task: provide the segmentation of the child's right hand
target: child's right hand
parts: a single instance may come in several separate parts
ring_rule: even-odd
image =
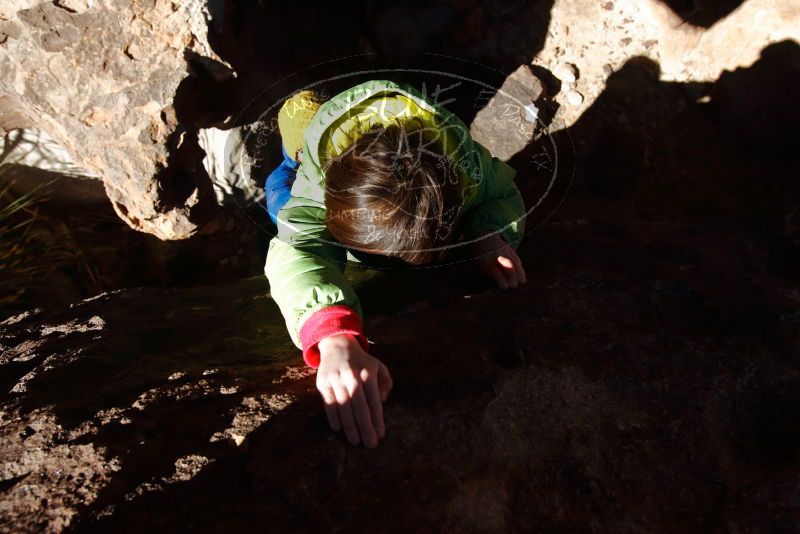
[[[521,260],[513,248],[505,242],[498,233],[487,233],[473,245],[476,256],[475,261],[480,271],[486,276],[494,279],[501,289],[515,288],[526,283],[526,274]]]
[[[319,342],[320,364],[317,373],[316,385],[324,400],[326,412],[331,429],[337,431],[343,428],[349,442],[354,445],[362,441],[367,448],[374,448],[385,435],[382,403],[386,400],[393,383],[387,367],[380,361],[364,351],[353,335],[338,335],[325,338]]]

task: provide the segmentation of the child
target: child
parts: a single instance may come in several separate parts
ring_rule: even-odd
[[[493,278],[502,289],[524,284],[527,278],[515,250],[524,232],[525,206],[513,180],[515,171],[472,140],[463,122],[413,88],[380,79],[354,86],[320,105],[309,91],[299,93],[285,102],[278,116],[285,161],[267,179],[267,210],[278,226],[278,235],[271,241],[265,267],[273,298],[280,307],[293,341],[302,351],[307,364],[318,369],[316,384],[324,400],[329,424],[334,431],[343,428],[349,442],[374,448],[385,433],[382,406],[393,384],[387,366],[369,354],[359,300],[343,274],[348,255],[363,258],[388,257],[412,266],[439,262],[459,241],[468,244],[481,272]]]

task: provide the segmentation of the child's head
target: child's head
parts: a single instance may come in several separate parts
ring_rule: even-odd
[[[459,210],[459,198],[457,180],[451,161],[442,154],[438,144],[427,137],[425,129],[395,125],[387,127],[378,127],[360,136],[346,152],[326,164],[326,226],[336,240],[347,247],[364,252],[399,258],[409,264],[420,265],[437,261],[443,256],[444,248],[455,236],[454,226]]]

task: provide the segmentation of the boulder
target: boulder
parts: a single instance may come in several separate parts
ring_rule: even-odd
[[[212,217],[213,196],[207,176],[200,172],[187,172],[180,168],[181,152],[194,149],[192,124],[181,124],[174,112],[182,82],[192,73],[192,65],[208,61],[220,63],[207,42],[209,14],[204,2],[182,3],[159,0],[153,2],[123,1],[100,2],[71,0],[62,2],[5,2],[0,17],[0,127],[5,130],[34,127],[44,131],[71,155],[78,166],[101,176],[105,190],[117,214],[133,228],[166,239],[183,239],[195,233]]]

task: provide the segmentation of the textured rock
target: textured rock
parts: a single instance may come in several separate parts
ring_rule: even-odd
[[[261,110],[249,105],[266,89],[270,105],[297,87],[298,77],[283,87],[274,87],[275,79],[309,65],[366,51],[379,52],[363,62],[369,68],[385,64],[405,66],[429,49],[483,62],[529,86],[525,90],[536,94],[539,83],[518,69],[529,65],[548,86],[550,102],[517,112],[522,122],[492,119],[499,100],[479,116],[473,130],[504,159],[520,151],[533,136],[527,124],[544,117],[560,126],[571,126],[602,92],[608,77],[633,57],[644,55],[658,64],[662,80],[703,84],[717,79],[722,71],[750,65],[768,43],[800,36],[800,14],[794,0],[697,1],[647,0],[640,2],[565,0],[494,2],[487,0],[440,2],[421,11],[417,2],[355,3],[352,8],[258,3],[212,2],[60,0],[56,2],[6,0],[0,7],[0,131],[32,127],[46,132],[71,155],[78,166],[100,174],[115,211],[132,227],[168,240],[189,237],[213,217],[217,203],[259,201],[259,184],[268,168],[225,161],[215,129],[228,132],[255,123]],[[264,32],[261,20],[303,20],[303,24]],[[250,158],[270,163],[278,152],[274,142],[260,150],[273,155],[249,154]],[[215,49],[237,67],[237,74],[212,50],[207,33],[210,24]],[[336,36],[318,30],[324,24],[337,27]],[[452,60],[445,70],[458,71],[466,67]],[[553,88],[541,71],[553,72]],[[500,126],[511,124],[511,133],[504,135]],[[287,54],[289,40],[298,43]],[[207,9],[215,13],[210,23]],[[342,73],[328,72],[322,78]]]
[[[564,91],[555,99],[565,107],[558,116],[564,124],[571,125],[589,107],[603,90],[607,77],[632,57],[645,56],[659,63],[664,81],[703,82],[716,80],[723,71],[748,66],[758,59],[760,51],[770,43],[786,39],[796,39],[800,32],[800,6],[793,0],[748,0],[736,9],[722,11],[712,24],[700,25],[685,22],[680,15],[670,8],[670,4],[695,6],[698,12],[710,12],[712,6],[727,4],[713,1],[675,2],[658,0],[590,2],[583,0],[556,0],[550,12],[551,18],[546,41],[531,60],[533,64],[546,68],[585,97],[577,106],[569,100],[572,93]],[[572,82],[572,73],[565,69],[566,64],[575,64],[581,76]]]
[[[360,531],[367,525],[375,531],[685,531],[779,532],[796,530],[800,489],[800,305],[797,283],[800,278],[800,186],[793,142],[798,106],[794,93],[800,47],[790,40],[761,49],[796,23],[786,2],[751,0],[714,23],[687,28],[662,3],[556,1],[551,14],[549,2],[508,2],[491,12],[487,1],[455,1],[470,18],[470,35],[490,54],[507,54],[513,72],[548,39],[539,69],[521,69],[507,82],[514,95],[536,102],[542,70],[572,62],[579,72],[574,83],[562,73],[557,95],[570,130],[550,132],[559,140],[575,140],[575,149],[543,162],[537,138],[500,136],[490,115],[473,122],[496,152],[509,156],[529,205],[540,182],[534,166],[556,165],[577,173],[571,195],[546,227],[527,236],[519,251],[528,272],[528,285],[510,293],[488,288],[464,264],[407,272],[356,273],[373,350],[391,369],[396,385],[386,406],[389,434],[376,451],[353,448],[327,429],[311,372],[302,366],[262,276],[190,289],[127,289],[11,317],[0,324],[0,529],[12,531]],[[653,37],[672,30],[689,47],[688,58],[711,51],[704,39],[738,40],[706,62],[683,63],[678,76],[709,83],[677,83],[673,67],[660,65],[674,53]],[[207,166],[224,176],[229,170],[228,142],[221,130],[206,130]],[[38,114],[20,104],[17,92],[1,99],[2,123],[35,126]],[[33,2],[0,3],[5,44],[20,38],[18,10],[33,8]],[[198,253],[170,268],[185,284],[188,269],[204,269],[209,246],[194,240]],[[224,234],[230,248],[256,247],[233,223]],[[515,121],[535,115],[529,104],[513,110]],[[576,108],[568,105],[569,90],[586,97]],[[71,35],[67,27],[61,35],[37,36],[50,44]],[[528,22],[548,22],[552,32],[533,31]],[[148,48],[135,45],[128,52],[146,58]],[[117,254],[137,248],[117,240]],[[85,2],[85,17],[99,5]]]
[[[187,407],[202,399],[218,399],[232,408],[230,422],[214,431],[210,425],[200,432],[209,432],[184,453],[168,460],[167,471],[151,478],[149,474],[132,490],[131,498],[193,477],[210,461],[202,453],[205,447],[213,451],[228,442],[232,443],[268,419],[268,406],[277,412],[295,397],[276,389],[271,396],[249,398],[236,390],[242,386],[230,372],[217,370],[225,362],[190,356],[200,351],[221,354],[219,342],[228,330],[245,367],[253,370],[252,378],[277,384],[294,352],[286,343],[271,343],[281,333],[265,294],[265,282],[261,277],[231,288],[229,306],[203,302],[210,295],[204,291],[187,293],[184,305],[195,299],[196,311],[180,310],[181,324],[209,332],[207,349],[201,349],[200,331],[174,330],[166,338],[151,328],[156,325],[148,303],[156,304],[163,314],[157,322],[172,326],[178,308],[168,304],[177,294],[171,291],[135,290],[114,296],[107,294],[78,305],[84,310],[93,309],[86,318],[51,318],[33,328],[28,322],[42,312],[35,311],[6,321],[1,328],[23,328],[36,341],[8,344],[9,338],[1,340],[2,388],[20,401],[29,394],[46,393],[38,387],[50,372],[77,371],[76,363],[94,377],[101,368],[119,370],[129,356],[118,359],[109,352],[107,342],[119,346],[111,351],[117,355],[138,353],[137,362],[115,381],[100,380],[91,388],[66,386],[53,389],[59,409],[33,408],[26,401],[4,404],[1,412],[3,443],[7,444],[0,467],[0,478],[11,493],[0,499],[0,525],[15,525],[15,530],[58,532],[75,522],[77,511],[87,506],[108,502],[102,495],[110,489],[109,483],[133,475],[130,464],[115,458],[121,452],[111,434],[132,431],[140,457],[158,461],[161,439],[143,428],[134,430],[143,415],[176,403]],[[190,409],[191,419],[177,424],[200,429],[203,417],[196,407]],[[209,304],[219,312],[212,315],[229,326],[220,330],[209,323]],[[275,349],[283,344],[283,354],[263,358],[265,345]],[[95,403],[90,399],[98,393],[101,397],[109,393],[120,401]],[[208,421],[222,422],[223,413],[208,413]],[[111,301],[116,301],[109,313],[99,310]],[[141,465],[143,474],[156,466]],[[233,319],[240,311],[243,322]]]
[[[581,105],[584,100],[583,95],[577,91],[570,91],[566,93],[566,101],[572,106],[576,107]]]
[[[508,160],[531,142],[537,130],[537,125],[541,130],[541,123],[537,123],[539,111],[545,96],[544,86],[527,65],[522,65],[508,77],[496,93],[477,114],[470,127],[470,132],[474,139],[491,150],[494,155],[503,160]]]
[[[377,450],[355,448],[327,430],[312,376],[290,342],[262,277],[203,289],[134,289],[105,294],[60,310],[36,311],[8,319],[0,325],[2,412],[0,431],[0,522],[18,532],[57,532],[66,529],[114,531],[228,529],[239,531],[356,529],[366,521],[377,530],[521,531],[533,527],[579,531],[600,524],[603,530],[687,530],[721,524],[733,530],[781,530],[797,512],[798,404],[800,377],[793,355],[799,348],[797,303],[790,297],[747,289],[731,300],[724,289],[740,277],[723,246],[707,259],[694,250],[708,250],[702,236],[686,245],[639,222],[638,230],[625,234],[635,221],[614,219],[599,204],[594,212],[586,206],[567,217],[522,252],[529,266],[529,285],[515,293],[488,291],[466,272],[451,269],[414,275],[379,275],[365,282],[361,292],[372,313],[368,325],[375,352],[391,367],[396,386],[386,407],[389,434]]]
[[[577,68],[574,64],[570,63],[564,63],[559,65],[554,72],[554,75],[560,80],[566,84],[572,84],[576,82],[579,76],[579,73]]]
[[[744,151],[725,134],[729,119],[708,111],[738,107],[738,95],[760,80],[765,95],[784,93],[800,51],[793,42],[767,48],[757,64],[724,76],[709,91],[709,103],[687,103],[676,116],[663,112],[685,96],[688,87],[659,80],[652,61],[630,61],[611,76],[606,91],[567,133],[596,147],[579,166],[575,190],[547,227],[528,236],[519,249],[529,282],[515,292],[490,289],[463,263],[411,272],[347,270],[361,295],[372,352],[389,366],[396,385],[385,408],[389,434],[375,451],[352,446],[327,429],[312,373],[302,365],[262,276],[195,289],[127,289],[11,317],[0,323],[0,519],[3,529],[22,532],[230,530],[246,532],[344,530],[473,531],[792,531],[796,524],[800,475],[800,308],[796,249],[800,195],[794,153],[758,143]],[[788,99],[758,105],[777,129],[797,112],[798,104]],[[512,157],[524,192],[533,181],[524,151]],[[618,124],[618,113],[633,103],[624,127]],[[743,128],[760,117],[735,116]]]
[[[0,12],[0,97],[6,101],[0,123],[6,129],[34,126],[43,130],[70,153],[78,165],[101,175],[114,209],[132,227],[168,240],[190,237],[208,219],[209,189],[206,176],[182,172],[178,165],[169,163],[183,150],[189,149],[190,125],[180,125],[174,110],[179,86],[190,73],[189,57],[216,59],[207,42],[207,13],[202,2],[181,3],[159,0],[154,2],[100,1],[73,1],[63,2],[13,2]],[[33,124],[19,124],[25,118]]]

